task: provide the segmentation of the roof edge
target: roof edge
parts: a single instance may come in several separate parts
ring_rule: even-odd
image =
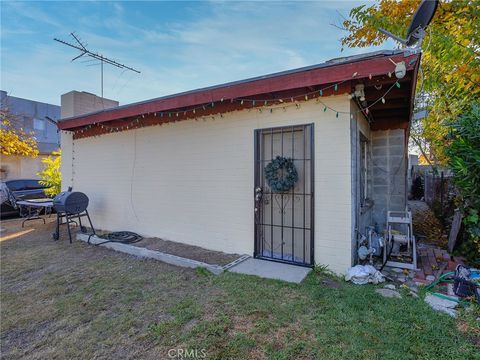
[[[210,97],[206,100],[202,100],[200,95],[217,90],[223,89],[227,89],[231,90],[241,86],[245,88],[258,82],[264,82],[270,80],[288,76],[292,76],[317,70],[324,70],[358,63],[376,59],[389,58],[401,55],[404,57],[419,56],[408,50],[383,50],[352,56],[332,59],[320,64],[312,65],[285,71],[278,72],[250,78],[192,90],[168,95],[147,100],[123,105],[116,107],[97,111],[59,120],[59,127],[64,130],[88,124],[89,122],[82,124],[77,120],[88,119],[92,119],[91,123],[109,121],[122,118],[141,115],[143,113],[147,113],[146,109],[159,102],[179,103],[179,101],[167,101],[177,99],[183,97],[188,97],[195,101],[186,105],[178,104],[169,108],[173,109],[221,100]],[[250,96],[262,94],[269,91],[245,94],[242,96]],[[330,81],[326,80],[316,85],[331,83],[336,81]],[[357,78],[367,77],[370,74],[364,73]],[[130,111],[134,108],[138,108],[139,112]],[[111,115],[118,112],[117,117]],[[389,66],[393,65],[388,61]],[[293,85],[290,89],[296,88]],[[283,91],[282,90],[271,90],[273,91]]]

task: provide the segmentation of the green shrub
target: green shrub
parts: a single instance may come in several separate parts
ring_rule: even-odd
[[[477,99],[464,114],[450,123],[449,145],[445,151],[449,158],[449,163],[454,175],[454,182],[460,191],[461,199],[461,210],[463,214],[464,238],[462,243],[459,249],[468,260],[475,262],[480,262],[480,104]]]
[[[46,195],[53,197],[61,192],[61,174],[60,170],[61,158],[61,150],[58,150],[42,160],[45,165],[44,169],[37,174],[41,177],[40,183],[43,185],[49,187],[45,191]]]

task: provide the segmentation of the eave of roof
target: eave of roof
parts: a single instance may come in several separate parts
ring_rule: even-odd
[[[63,119],[59,123],[59,129],[68,130],[92,124],[134,117],[140,115],[189,107],[222,100],[226,100],[294,89],[304,87],[314,86],[381,75],[391,72],[394,67],[390,59],[395,62],[406,61],[407,70],[414,70],[419,55],[405,50],[397,50],[393,51],[380,51],[330,60],[324,63],[247,79],[213,86],[161,97],[86,114],[79,116]],[[352,77],[355,72],[357,76]]]

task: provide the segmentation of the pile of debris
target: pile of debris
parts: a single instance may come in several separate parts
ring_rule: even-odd
[[[383,297],[400,299],[406,295],[418,298],[419,286],[424,286],[427,293],[424,300],[435,310],[443,312],[455,317],[457,313],[456,307],[460,304],[468,305],[472,302],[480,303],[480,270],[466,267],[463,258],[451,256],[445,249],[447,244],[447,236],[441,223],[430,209],[427,204],[421,201],[412,201],[408,203],[412,214],[397,218],[389,212],[387,226],[392,223],[409,224],[406,235],[395,233],[395,228],[389,228],[387,238],[400,243],[414,231],[416,236],[424,239],[416,243],[413,237],[413,247],[412,264],[404,261],[402,252],[397,250],[400,255],[392,253],[393,246],[389,252],[388,243],[379,251],[369,251],[376,248],[374,239],[378,238],[370,232],[368,237],[363,236],[358,252],[360,261],[365,265],[357,265],[348,269],[345,279],[359,285],[371,283],[376,285],[388,281],[382,288],[378,288],[374,291]],[[383,262],[371,254],[380,254],[383,249]],[[387,261],[393,256],[400,261]]]
[[[434,244],[443,248],[445,248],[448,241],[448,237],[442,225],[434,213],[424,201],[409,201],[409,207],[411,208],[413,220],[413,226],[416,236],[426,242]]]

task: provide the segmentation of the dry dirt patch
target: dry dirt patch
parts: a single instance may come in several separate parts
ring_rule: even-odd
[[[225,265],[239,258],[241,256],[236,254],[228,254],[221,252],[208,250],[200,247],[180,243],[156,238],[146,238],[141,241],[132,245],[162,252],[182,257],[199,261],[213,265]]]

